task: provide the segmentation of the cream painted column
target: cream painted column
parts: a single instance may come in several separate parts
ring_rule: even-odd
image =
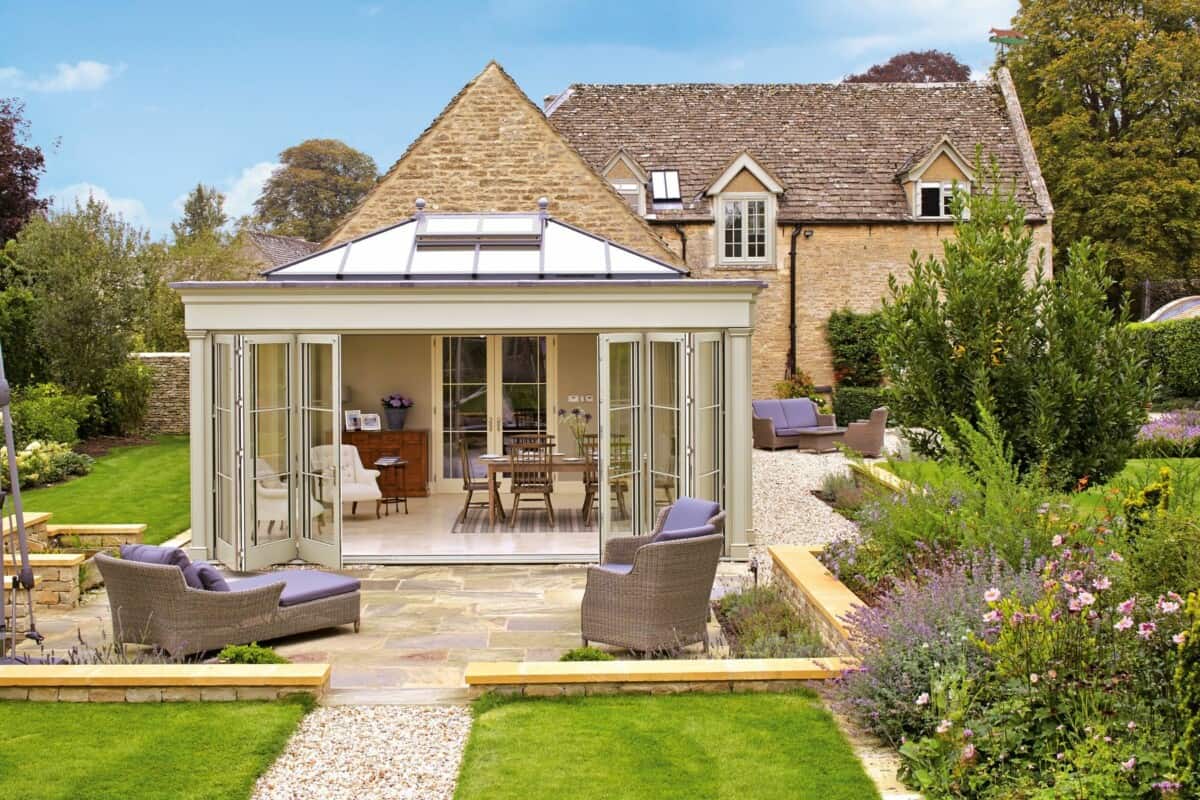
[[[738,560],[749,559],[749,546],[754,543],[753,506],[751,379],[752,350],[751,346],[752,328],[726,330],[726,369],[725,388],[726,474],[727,538],[728,556]]]
[[[209,362],[210,347],[207,331],[187,330],[189,348],[190,484],[190,515],[192,538],[188,553],[193,560],[206,560],[212,557],[209,538],[214,529],[210,521],[209,486],[211,472],[212,432],[207,400],[211,393],[211,366]]]

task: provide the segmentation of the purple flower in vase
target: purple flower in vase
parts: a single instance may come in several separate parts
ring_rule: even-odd
[[[400,394],[394,393],[382,398],[381,403],[386,408],[397,408],[404,409],[411,408],[414,404],[412,398]]]

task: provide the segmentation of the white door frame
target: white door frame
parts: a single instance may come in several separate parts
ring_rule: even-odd
[[[214,334],[212,338],[212,389],[209,407],[212,455],[208,499],[212,510],[213,530],[213,557],[234,569],[239,564],[243,527],[241,480],[243,448],[241,442],[243,427],[241,423],[242,404],[241,385],[241,338],[232,334]],[[220,438],[223,433],[228,439],[230,474],[224,479],[228,481],[230,509],[220,508],[219,484],[222,479],[218,474],[221,459],[217,451],[221,446]],[[217,422],[218,410],[217,395],[223,383],[229,385],[230,399],[228,430],[222,431]],[[216,354],[219,347],[229,347],[228,373],[217,376],[221,363]],[[228,541],[222,539],[218,530],[223,521],[231,523]]]
[[[305,404],[306,390],[309,380],[306,351],[309,346],[329,346],[331,363],[330,409],[333,453],[340,453],[344,423],[341,396],[341,335],[301,334],[297,337],[295,379],[293,442],[297,445],[293,448],[292,483],[298,488],[293,494],[293,531],[299,557],[304,560],[337,569],[341,567],[342,543],[342,512],[340,467],[333,470],[332,497],[321,499],[332,507],[332,541],[323,541],[312,534],[312,527],[315,523],[310,511],[312,498],[307,494],[308,478],[314,476],[305,474],[306,455],[313,445],[309,441],[306,415],[310,411],[326,411],[318,407],[310,407]]]
[[[627,508],[631,530],[621,531],[621,535],[640,535],[642,530],[645,487],[644,446],[644,387],[645,337],[642,333],[602,334],[598,334],[597,347],[598,387],[597,404],[597,427],[599,434],[599,468],[598,472],[600,512],[598,516],[600,551],[602,555],[606,540],[617,535],[611,520],[613,507],[611,469],[612,463],[609,417],[612,410],[610,345],[625,343],[634,345],[636,350],[632,373],[635,384],[632,391],[631,406],[634,418],[631,430],[636,439],[630,443],[631,474],[635,484],[627,495],[631,507]]]

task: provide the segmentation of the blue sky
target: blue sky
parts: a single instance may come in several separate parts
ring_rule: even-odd
[[[73,2],[0,0],[0,96],[23,97],[34,140],[46,150],[48,168],[41,189],[61,202],[91,191],[158,236],[167,233],[184,194],[200,180],[226,192],[231,213],[246,214],[281,150],[310,137],[336,137],[371,155],[384,171],[461,87],[495,57],[535,100],[575,82],[810,82],[835,80],[907,49],[945,48],[981,72],[993,61],[988,27],[1008,25],[1018,0],[859,0],[854,3],[790,2],[595,2],[516,0],[316,3],[206,2]]]

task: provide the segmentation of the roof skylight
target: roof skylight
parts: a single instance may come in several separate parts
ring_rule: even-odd
[[[656,170],[651,172],[652,196],[655,201],[677,201],[681,200],[679,180],[679,174],[677,170]]]

